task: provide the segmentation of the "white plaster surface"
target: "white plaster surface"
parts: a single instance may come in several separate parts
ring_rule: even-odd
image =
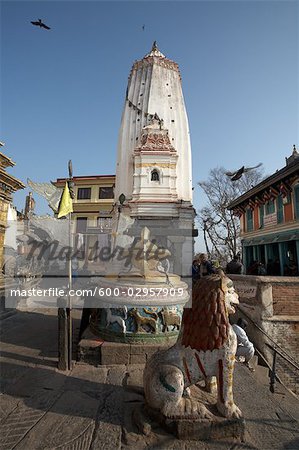
[[[179,200],[192,201],[191,156],[191,150],[188,121],[182,90],[180,75],[177,65],[165,57],[156,49],[134,64],[129,78],[127,94],[124,107],[119,134],[115,196],[117,200],[121,192],[125,194],[128,200],[132,198],[133,188],[133,153],[140,140],[142,128],[149,124],[150,118],[148,114],[154,115],[156,113],[164,122],[164,127],[169,130],[170,143],[175,147],[178,155],[177,166],[177,195]]]

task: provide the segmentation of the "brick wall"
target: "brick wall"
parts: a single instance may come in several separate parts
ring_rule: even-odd
[[[298,366],[299,352],[299,323],[291,321],[275,319],[266,322],[262,325],[264,329],[278,345],[280,347],[286,351],[291,358],[293,358]],[[299,370],[296,369],[279,355],[277,355],[277,373],[284,383],[297,394],[299,394]],[[268,360],[272,362],[273,353],[269,348],[268,350],[264,349],[268,357]],[[268,341],[269,343],[273,345],[273,341],[272,343]]]
[[[272,288],[273,304],[273,309],[274,315],[295,315],[299,316],[299,286],[298,282],[289,282],[287,283],[277,283],[273,284]]]
[[[299,278],[289,277],[266,277],[239,275],[229,275],[234,282],[236,290],[239,291],[239,297],[240,305],[236,315],[231,319],[235,321],[240,317],[245,318],[248,323],[247,334],[256,347],[263,355],[272,367],[273,351],[265,344],[276,345],[284,351],[299,365]],[[277,373],[285,385],[291,389],[297,394],[299,394],[299,370],[294,368],[281,357],[277,354]]]

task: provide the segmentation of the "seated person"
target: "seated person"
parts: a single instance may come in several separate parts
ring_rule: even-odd
[[[254,355],[254,346],[249,340],[245,330],[247,326],[247,322],[243,319],[239,318],[237,322],[237,324],[233,324],[232,327],[237,337],[237,346],[236,357],[244,357],[245,359],[245,363],[251,370],[255,370],[250,367],[249,362],[253,357]]]

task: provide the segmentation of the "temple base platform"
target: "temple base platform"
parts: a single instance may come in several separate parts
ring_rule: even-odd
[[[123,365],[134,364],[145,364],[146,362],[156,351],[169,348],[176,342],[177,336],[174,336],[172,340],[170,337],[167,343],[151,342],[145,344],[113,342],[103,340],[102,338],[96,336],[88,327],[84,333],[82,338],[78,344],[78,361],[98,366],[99,365],[114,365],[119,364]]]

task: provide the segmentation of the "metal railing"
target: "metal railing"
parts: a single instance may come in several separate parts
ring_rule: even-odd
[[[274,344],[272,346],[265,341],[265,345],[273,351],[272,367],[268,362],[264,355],[260,351],[256,351],[269,368],[269,372],[270,384],[269,388],[272,393],[276,392],[275,391],[275,382],[277,381],[284,385],[283,381],[281,379],[277,374],[276,366],[277,364],[277,354],[285,361],[299,372],[299,367],[297,363],[294,358],[290,355],[278,344],[274,340],[269,334],[265,331],[250,317],[245,313],[243,309],[241,311],[250,322],[264,335]]]
[[[272,367],[269,371],[270,383],[270,390],[273,394],[275,392],[275,388],[274,387],[276,379],[281,383],[283,382],[277,377],[276,372],[276,364],[277,354],[286,361],[293,367],[297,370],[299,371],[299,367],[296,363],[292,362],[289,358],[283,355],[281,351],[279,351],[276,347],[271,345],[267,343],[264,344],[272,350],[273,350],[273,356]]]

